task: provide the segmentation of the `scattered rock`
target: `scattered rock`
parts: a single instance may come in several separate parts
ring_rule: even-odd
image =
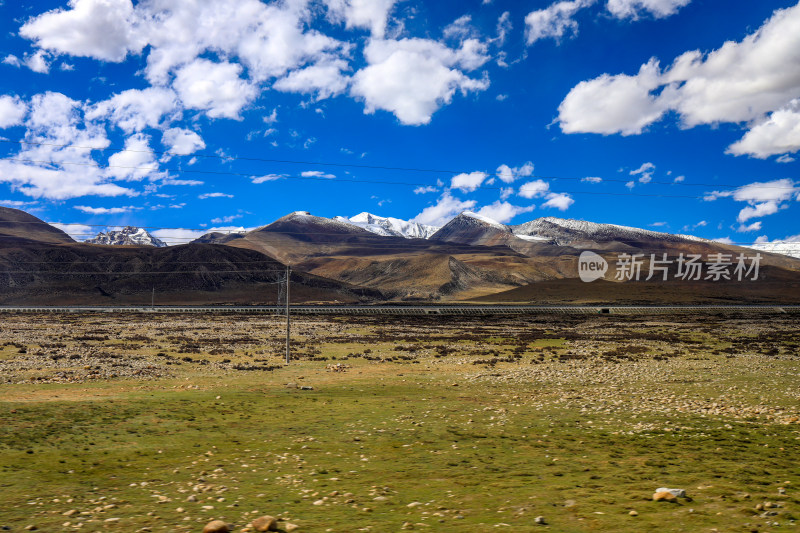
[[[422,503],[417,501],[413,502],[412,502],[407,505],[408,508],[413,508],[422,505]]]
[[[259,532],[274,531],[278,530],[278,522],[276,518],[268,515],[263,516],[259,517],[252,521],[251,525],[255,530]]]
[[[300,387],[300,390],[309,391],[309,390],[313,390],[315,389],[311,386],[304,386]]]
[[[286,523],[283,529],[288,533],[290,533],[299,529],[300,527],[299,525],[292,523]]]
[[[670,492],[666,491],[659,491],[654,494],[652,498],[653,501],[677,502],[677,497]]]
[[[298,384],[294,382],[290,382],[286,384],[286,388],[292,389],[296,389],[299,388]]]
[[[231,530],[229,526],[226,522],[219,520],[215,520],[210,522],[203,528],[202,533],[230,533]]]
[[[657,488],[655,492],[657,493],[662,492],[668,492],[675,496],[677,498],[686,498],[686,491],[683,489]]]
[[[537,516],[534,520],[535,523],[539,525],[546,525],[547,523],[544,517],[542,516]]]
[[[189,496],[186,499],[187,502],[197,502],[198,500],[197,496],[193,494]]]
[[[638,512],[634,510],[631,510],[628,514],[633,517],[634,517],[638,516]]]

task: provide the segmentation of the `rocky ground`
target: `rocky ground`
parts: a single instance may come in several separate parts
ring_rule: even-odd
[[[412,317],[300,318],[293,324],[292,364],[284,363],[284,317],[195,315],[103,314],[95,315],[6,315],[0,325],[0,523],[13,531],[200,531],[213,521],[232,531],[257,531],[253,520],[266,514],[277,518],[273,526],[285,531],[497,530],[532,531],[793,531],[800,516],[800,450],[800,317],[793,315],[702,315],[481,318]]]

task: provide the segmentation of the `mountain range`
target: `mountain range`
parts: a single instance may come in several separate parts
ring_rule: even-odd
[[[154,288],[160,303],[268,303],[277,301],[278,290],[287,265],[292,267],[293,301],[375,302],[380,301],[467,301],[562,302],[777,302],[800,301],[800,260],[763,251],[758,281],[747,283],[678,280],[672,264],[668,280],[620,282],[611,268],[602,279],[588,285],[579,279],[579,256],[590,250],[612,265],[621,254],[641,254],[646,272],[652,254],[665,254],[673,261],[682,254],[699,254],[707,261],[714,254],[754,256],[754,250],[683,235],[676,235],[616,225],[546,217],[515,226],[505,225],[475,213],[464,212],[439,228],[364,213],[351,217],[320,218],[304,211],[293,212],[265,226],[235,234],[209,233],[188,244],[164,247],[144,230],[128,227],[119,232],[106,232],[98,244],[76,243],[67,234],[22,211],[0,207],[0,303],[140,303],[148,301]]]
[[[83,241],[90,244],[112,245],[165,247],[168,245],[142,228],[127,226],[118,231],[101,232],[94,238]]]

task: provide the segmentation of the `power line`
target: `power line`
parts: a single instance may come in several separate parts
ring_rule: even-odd
[[[197,157],[227,161],[242,161],[325,166],[351,168],[445,174],[468,174],[475,171],[465,170],[455,170],[356,164],[352,163],[344,163],[262,158],[193,153],[191,157]],[[112,147],[107,148],[78,146],[68,144],[48,143],[0,139],[0,142],[41,146],[84,149],[89,150],[140,153],[150,153],[159,155],[182,156],[186,155],[167,151],[147,150],[140,150]],[[178,173],[194,173],[232,175],[251,177],[259,177],[253,174],[218,171],[208,171],[189,169],[163,169],[156,167],[136,167],[108,165],[103,168],[115,168],[152,171],[166,171]],[[666,185],[738,188],[742,185],[698,183],[694,182],[656,181],[652,180],[647,183]],[[429,186],[431,183],[405,182],[390,182],[370,180],[346,180],[337,177],[335,181],[416,186]],[[523,178],[557,180],[590,181],[585,177],[552,176],[532,174]],[[45,161],[14,158],[0,158],[10,161],[44,164],[55,164],[51,161]],[[795,190],[795,187],[764,186],[748,185],[753,189]],[[333,181],[328,178],[305,176],[280,176],[289,179],[306,179],[324,181]],[[627,183],[636,179],[632,177],[627,179],[601,178],[604,182]],[[97,163],[61,162],[57,164],[69,164],[95,167],[101,169]],[[476,189],[499,190],[505,187],[480,186]],[[501,173],[483,172],[489,177],[500,177]]]

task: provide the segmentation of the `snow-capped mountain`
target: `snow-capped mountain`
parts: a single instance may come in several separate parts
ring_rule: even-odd
[[[800,242],[767,242],[765,243],[756,243],[748,246],[748,247],[761,251],[779,254],[788,256],[800,259]]]
[[[355,216],[348,218],[337,216],[334,220],[353,224],[373,233],[384,236],[395,236],[407,238],[416,238],[427,239],[436,232],[439,228],[434,226],[426,225],[390,217],[383,217],[370,214],[371,213],[363,212]]]
[[[158,247],[165,247],[168,245],[152,235],[144,229],[130,226],[126,226],[122,230],[116,231],[100,232],[95,238],[84,241],[91,244],[114,245],[138,245]]]
[[[431,236],[432,240],[474,245],[493,245],[502,244],[509,238],[513,237],[509,227],[490,218],[470,211],[464,211],[453,219]]]
[[[606,224],[570,219],[563,219],[555,217],[543,217],[515,226],[510,226],[511,231],[518,237],[527,240],[548,240],[559,245],[568,245],[576,241],[589,240],[597,242],[626,241],[633,241],[654,239],[672,242],[684,242],[688,241],[701,242],[708,242],[704,239],[688,235],[678,235],[613,224]]]

